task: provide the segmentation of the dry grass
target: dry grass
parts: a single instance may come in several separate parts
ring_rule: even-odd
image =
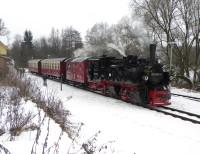
[[[64,109],[63,105],[60,99],[56,98],[54,92],[47,92],[47,93],[45,97],[44,94],[40,89],[40,88],[36,86],[36,83],[35,83],[29,78],[23,75],[19,74],[15,71],[11,71],[7,76],[1,83],[8,86],[16,88],[18,92],[17,96],[13,95],[13,100],[17,100],[18,98],[22,98],[26,100],[30,100],[35,103],[36,103],[38,108],[42,109],[50,118],[54,119],[55,122],[58,123],[62,130],[67,133],[70,138],[72,138],[76,133],[78,124],[73,123],[69,120],[69,116],[71,115],[69,111]],[[23,120],[28,121],[32,118],[28,118]],[[19,117],[22,115],[18,114],[14,115]],[[19,123],[22,125],[25,123]],[[11,112],[15,113],[14,110]],[[15,102],[15,103],[19,101],[20,100],[16,101]],[[27,115],[28,117],[31,115]]]

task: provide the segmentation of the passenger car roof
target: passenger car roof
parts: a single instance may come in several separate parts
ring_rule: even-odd
[[[47,62],[51,62],[56,63],[64,61],[66,58],[52,58],[50,59],[45,59],[40,62],[44,63]]]
[[[82,62],[88,59],[88,57],[79,57],[72,59],[71,63],[72,62]]]

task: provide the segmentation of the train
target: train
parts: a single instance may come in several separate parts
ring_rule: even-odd
[[[152,106],[163,106],[171,104],[170,99],[171,98],[169,85],[170,83],[170,77],[169,73],[163,69],[163,65],[159,63],[155,56],[156,48],[156,44],[150,44],[150,58],[139,58],[138,56],[130,55],[126,57],[119,58],[107,56],[104,55],[100,57],[93,57],[61,58],[39,59],[33,59],[28,61],[28,67],[30,72],[36,74],[45,78],[54,78],[66,83],[90,90],[96,92],[100,93],[104,95],[116,98],[135,104]]]

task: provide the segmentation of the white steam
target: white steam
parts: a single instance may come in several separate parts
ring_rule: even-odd
[[[107,44],[107,46],[119,52],[122,56],[126,57],[125,51],[124,48],[120,47],[121,46],[117,46],[114,44],[111,43]]]
[[[92,57],[96,56],[96,57],[104,55],[111,56],[126,56],[125,51],[123,48],[110,43],[105,46],[93,46],[86,44],[83,48],[75,50],[74,52],[74,56],[77,57]]]

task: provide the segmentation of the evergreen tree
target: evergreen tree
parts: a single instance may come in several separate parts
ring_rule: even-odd
[[[32,32],[30,30],[26,30],[24,33],[24,39],[22,43],[21,44],[21,59],[20,66],[22,67],[26,67],[27,65],[27,61],[30,59],[35,57],[35,54],[34,53],[32,40],[33,40]]]
[[[24,33],[24,44],[23,44],[26,49],[32,49],[33,47],[32,42],[33,38],[32,33],[29,29],[29,32],[27,29]]]

